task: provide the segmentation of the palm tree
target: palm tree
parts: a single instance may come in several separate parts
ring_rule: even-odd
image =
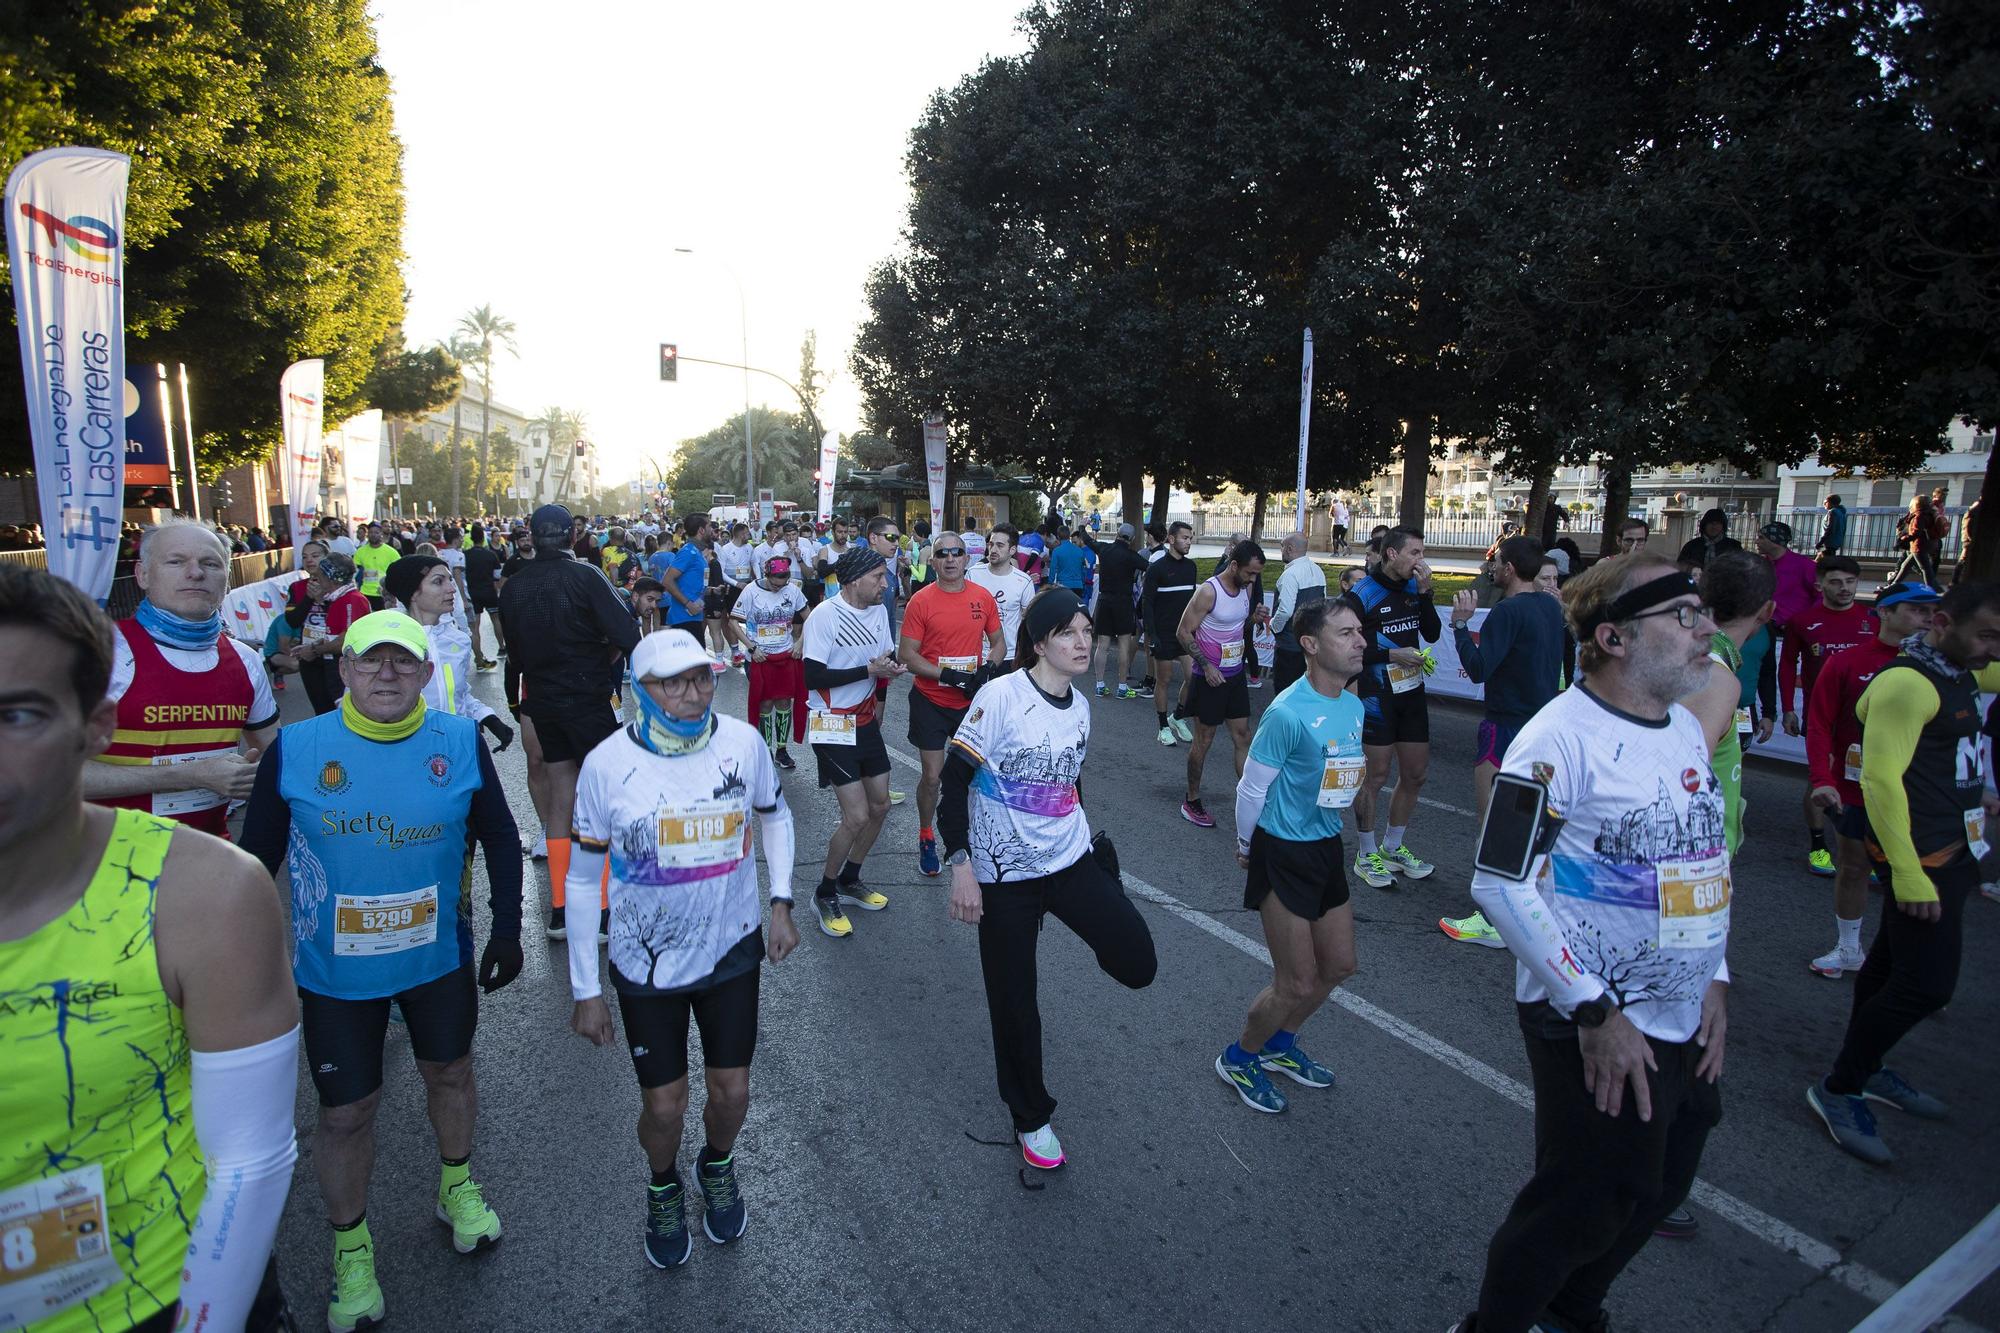
[[[538,502],[543,492],[550,460],[558,449],[569,450],[580,437],[585,424],[583,414],[551,405],[534,423],[542,432],[545,438],[545,446],[537,478],[534,497]],[[573,466],[573,456],[566,465],[565,480]]]
[[[479,366],[482,394],[482,417],[479,444],[479,477],[475,493],[483,495],[488,489],[490,409],[492,392],[492,369],[496,349],[501,348],[518,357],[518,349],[513,338],[517,329],[512,321],[495,314],[488,303],[462,316],[454,333],[465,343],[468,359]]]

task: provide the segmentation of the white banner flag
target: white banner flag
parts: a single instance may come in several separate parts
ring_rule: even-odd
[[[100,149],[65,147],[36,152],[15,166],[4,189],[4,204],[31,439],[49,569],[103,603],[111,591],[122,520],[127,411],[123,314],[123,223],[130,158]]]
[[[942,530],[944,519],[948,435],[944,418],[936,413],[923,418],[923,439],[933,535]]]
[[[369,409],[343,422],[338,431],[340,437],[346,499],[349,518],[373,518],[382,446],[383,414],[380,409]]]
[[[1313,377],[1313,337],[1309,326],[1304,332],[1302,359],[1300,411],[1296,483],[1298,510],[1296,529],[1301,532],[1308,531],[1306,508],[1306,480]]]
[[[284,456],[282,471],[289,505],[295,569],[300,567],[302,549],[319,514],[319,488],[322,460],[324,364],[319,358],[296,362],[283,373],[280,385]]]
[[[837,433],[829,431],[823,437],[819,452],[819,478],[817,500],[817,513],[823,519],[831,521],[833,498],[839,452],[839,441]]]

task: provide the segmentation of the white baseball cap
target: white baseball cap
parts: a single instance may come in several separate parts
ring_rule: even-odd
[[[706,666],[715,671],[722,666],[689,635],[679,629],[662,629],[644,636],[632,654],[631,664],[633,680],[664,680],[679,676],[697,666]]]

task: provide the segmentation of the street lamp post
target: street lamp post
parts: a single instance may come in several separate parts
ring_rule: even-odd
[[[745,488],[743,502],[746,509],[755,502],[755,471],[751,421],[750,376],[747,349],[747,304],[740,276],[732,264],[717,256],[718,260],[735,283],[739,298],[739,325],[741,337],[744,395]],[[693,256],[696,252],[692,248],[674,247],[674,253]]]

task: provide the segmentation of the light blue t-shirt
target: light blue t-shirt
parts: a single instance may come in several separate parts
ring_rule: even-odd
[[[1327,754],[1363,760],[1363,706],[1356,694],[1345,692],[1332,699],[1315,691],[1306,675],[1281,692],[1264,711],[1250,749],[1249,758],[1278,770],[1278,776],[1272,781],[1257,825],[1270,835],[1290,841],[1315,841],[1337,837],[1344,828],[1340,810],[1318,805]]]

